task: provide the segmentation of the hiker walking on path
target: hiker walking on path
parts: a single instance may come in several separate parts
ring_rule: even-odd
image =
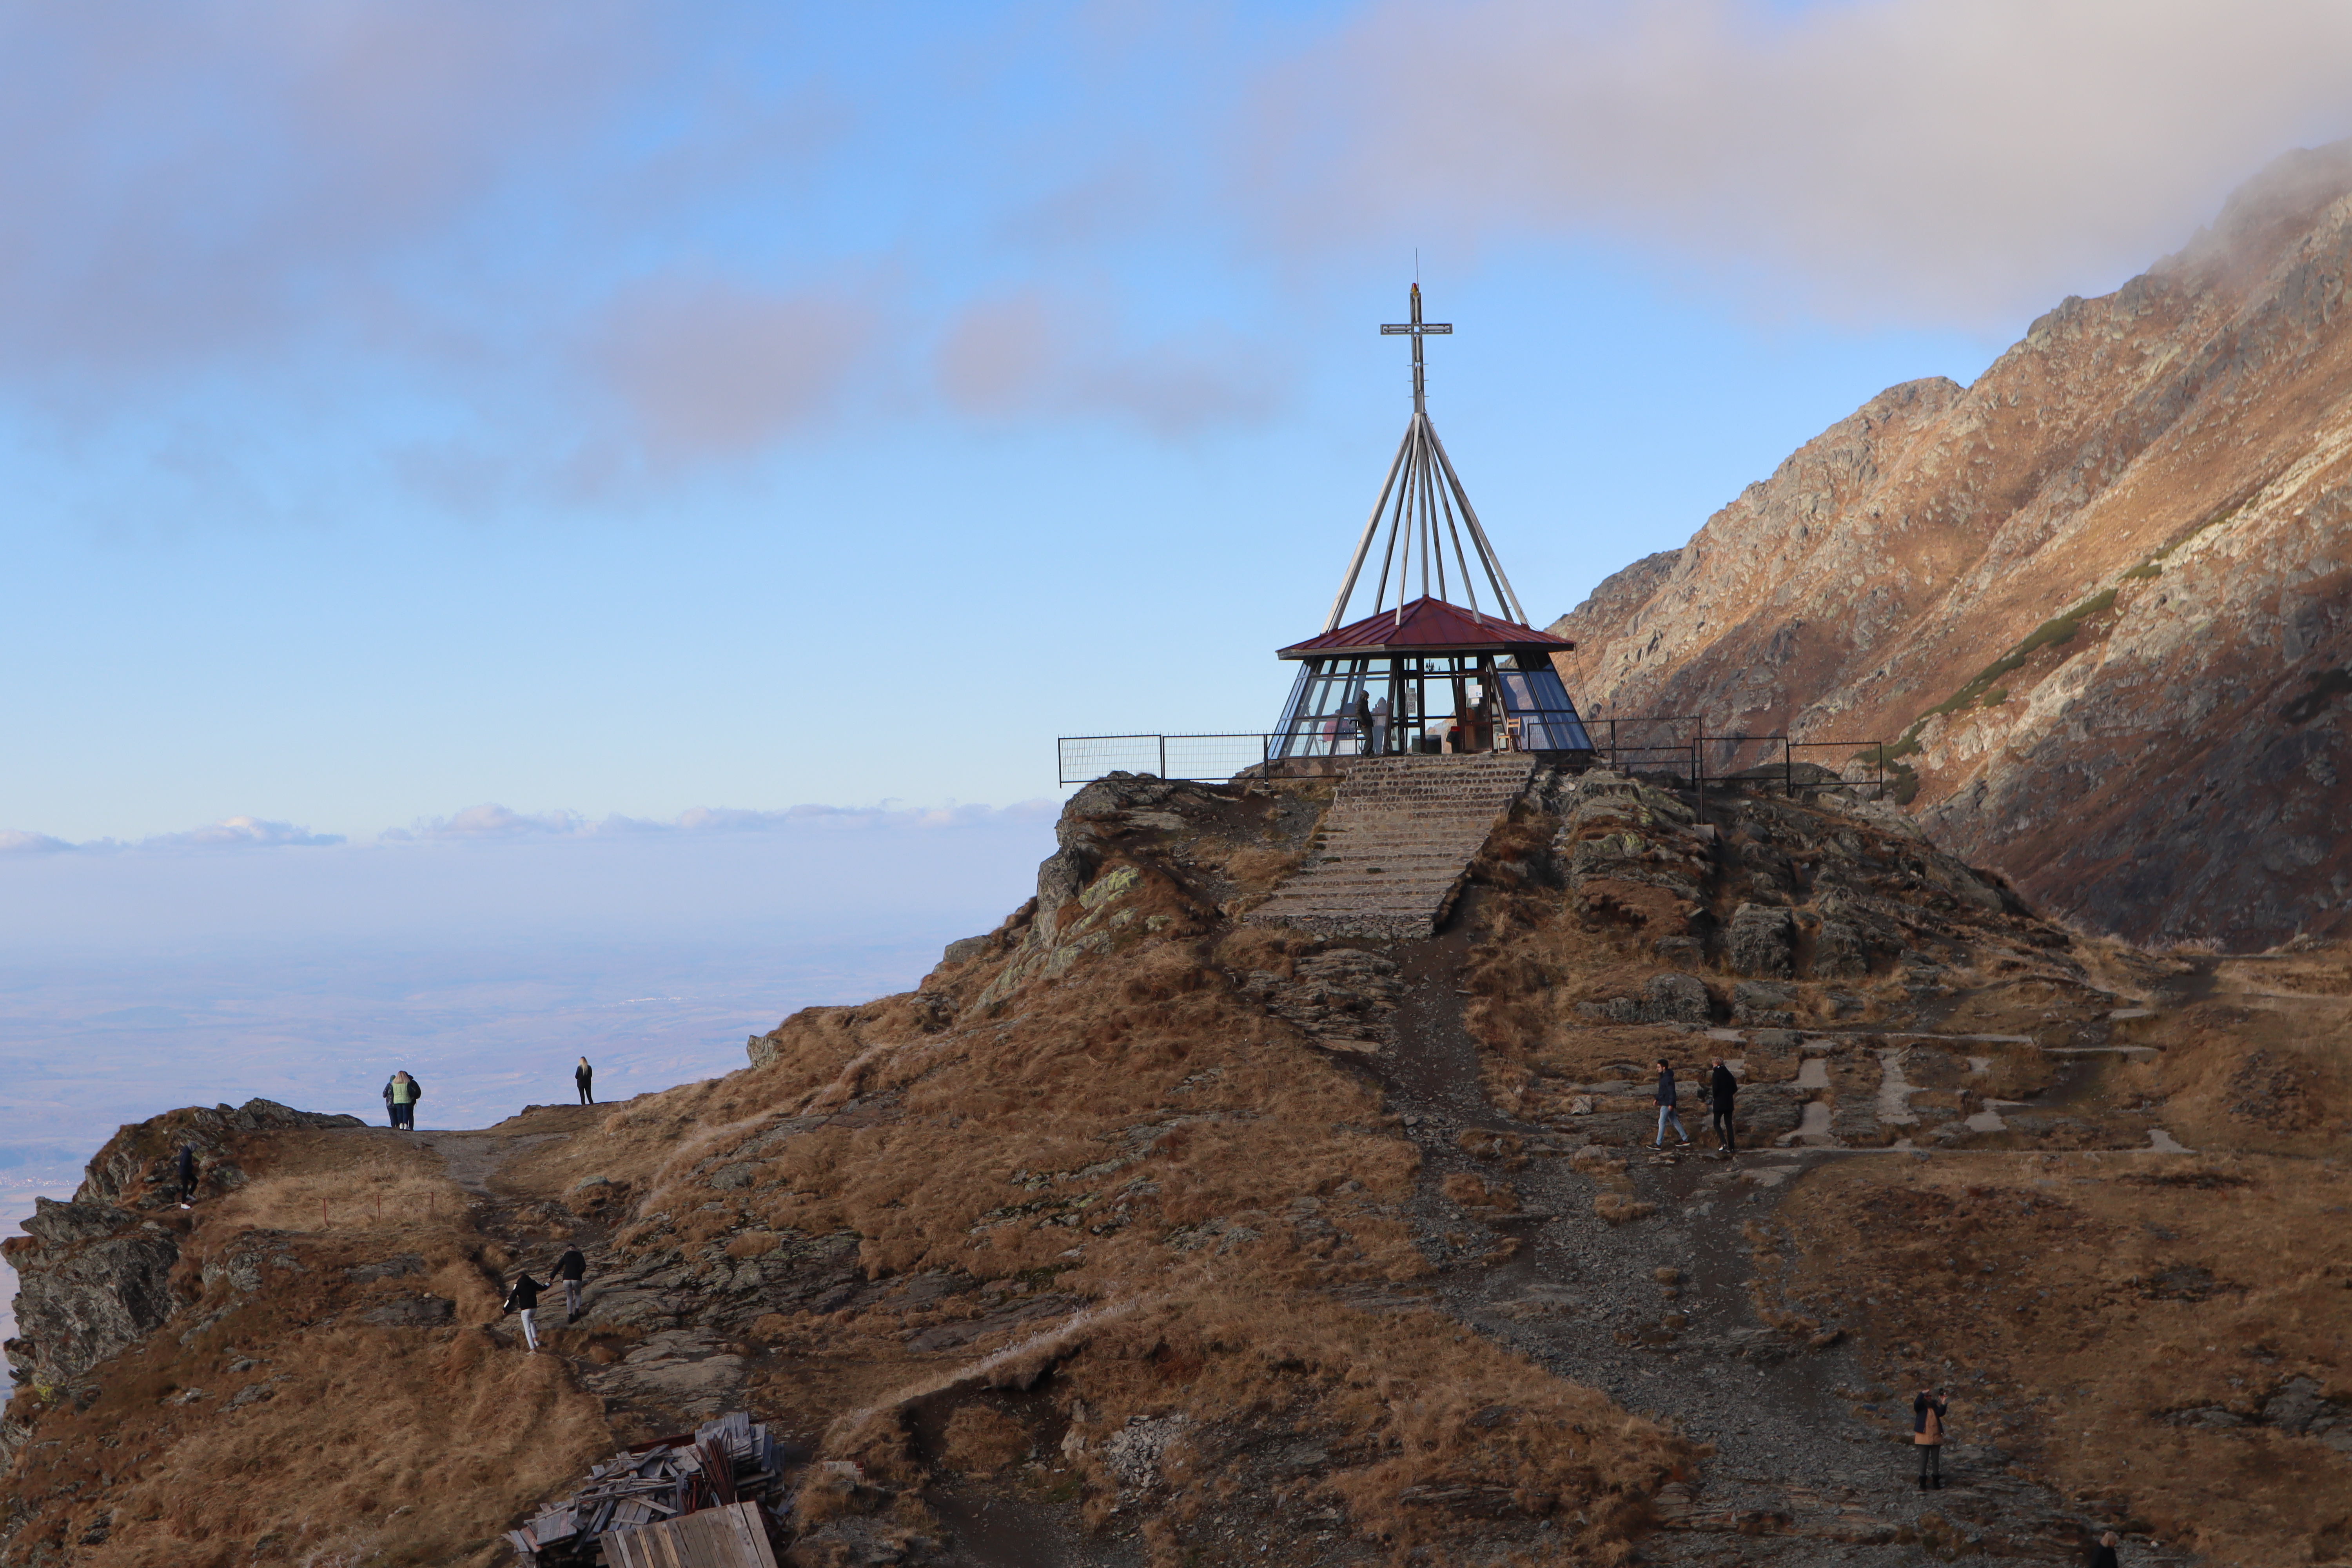
[[[1920,1389],[1914,1400],[1914,1442],[1920,1453],[1919,1489],[1941,1489],[1940,1450],[1945,1441],[1948,1403],[1942,1389]]]
[[[404,1069],[396,1072],[384,1085],[383,1095],[394,1128],[414,1131],[415,1104],[421,1097],[421,1084]]]
[[[191,1207],[196,1186],[196,1162],[194,1146],[191,1143],[184,1143],[179,1150],[175,1162],[179,1206],[184,1210]]]
[[[567,1324],[576,1321],[580,1313],[583,1286],[587,1261],[576,1246],[572,1246],[562,1254],[555,1267],[555,1278],[564,1285],[566,1299]]]
[[[532,1279],[526,1270],[518,1275],[506,1298],[501,1310],[519,1312],[527,1349],[534,1354],[539,1349],[535,1328],[534,1315],[539,1296],[547,1287]]]
[[[594,1101],[592,1089],[593,1068],[584,1055],[580,1058],[574,1075],[581,1105],[593,1105]]]
[[[1734,1103],[1738,1086],[1738,1080],[1719,1056],[1713,1061],[1709,1085],[1712,1127],[1721,1150],[1727,1154],[1736,1152],[1734,1124]]]
[[[1655,1095],[1658,1111],[1657,1131],[1653,1149],[1663,1149],[1666,1125],[1671,1121],[1680,1141],[1680,1147],[1689,1147],[1692,1142],[1676,1111],[1677,1099],[1675,1082],[1672,1068],[1662,1058],[1655,1062],[1659,1074]]]

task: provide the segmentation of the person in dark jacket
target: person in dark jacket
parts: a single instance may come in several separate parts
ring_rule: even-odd
[[[1664,1149],[1664,1134],[1670,1120],[1680,1140],[1679,1147],[1690,1147],[1691,1142],[1676,1110],[1677,1100],[1675,1081],[1672,1068],[1662,1058],[1655,1063],[1659,1075],[1655,1094],[1658,1114],[1658,1124],[1654,1148]]]
[[[1712,1128],[1721,1150],[1727,1153],[1736,1152],[1734,1124],[1734,1104],[1738,1084],[1723,1058],[1718,1057],[1712,1062],[1709,1087]]]
[[[594,1104],[592,1089],[593,1068],[587,1058],[583,1056],[579,1058],[575,1072],[575,1082],[579,1095],[579,1102],[583,1105]]]
[[[2107,1531],[2101,1537],[2090,1559],[2090,1568],[2121,1568],[2119,1556],[2117,1552],[2118,1537],[2115,1531]]]
[[[576,1246],[568,1248],[560,1258],[554,1270],[555,1278],[564,1285],[566,1297],[567,1324],[576,1321],[580,1313],[583,1286],[587,1261]]]
[[[404,1069],[396,1072],[384,1085],[383,1095],[392,1116],[392,1126],[414,1131],[415,1105],[421,1097],[421,1084]]]
[[[1914,1443],[1920,1454],[1919,1489],[1941,1489],[1940,1449],[1946,1440],[1946,1424],[1948,1404],[1943,1390],[1921,1388],[1914,1399]]]
[[[183,1209],[190,1209],[196,1188],[196,1159],[194,1146],[190,1143],[184,1143],[176,1155],[175,1167],[179,1194],[179,1206]]]
[[[510,1288],[502,1309],[519,1313],[528,1350],[535,1354],[539,1347],[535,1330],[534,1314],[539,1296],[547,1287],[532,1279],[526,1270],[519,1275]]]

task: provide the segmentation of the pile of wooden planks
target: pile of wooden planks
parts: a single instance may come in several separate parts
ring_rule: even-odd
[[[522,1527],[507,1533],[527,1568],[611,1568],[646,1555],[612,1550],[620,1543],[604,1539],[617,1532],[654,1527],[711,1509],[730,1509],[744,1522],[781,1512],[785,1502],[781,1461],[768,1428],[738,1411],[687,1434],[635,1446],[591,1468],[586,1483],[572,1494],[546,1505]],[[760,1532],[761,1553],[741,1557],[743,1568],[772,1567],[764,1522]],[[714,1564],[733,1568],[733,1556],[710,1559]]]

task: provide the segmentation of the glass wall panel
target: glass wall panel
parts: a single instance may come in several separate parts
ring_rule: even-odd
[[[1591,750],[1591,742],[1555,669],[1502,671],[1499,676],[1507,719],[1512,722],[1518,750]]]

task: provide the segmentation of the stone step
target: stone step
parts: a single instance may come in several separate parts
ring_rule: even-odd
[[[1312,858],[1247,919],[1276,921],[1341,934],[1397,938],[1430,935],[1450,904],[1471,861],[1528,784],[1537,764],[1532,756],[1505,754],[1360,759],[1352,765],[1337,791]]]

